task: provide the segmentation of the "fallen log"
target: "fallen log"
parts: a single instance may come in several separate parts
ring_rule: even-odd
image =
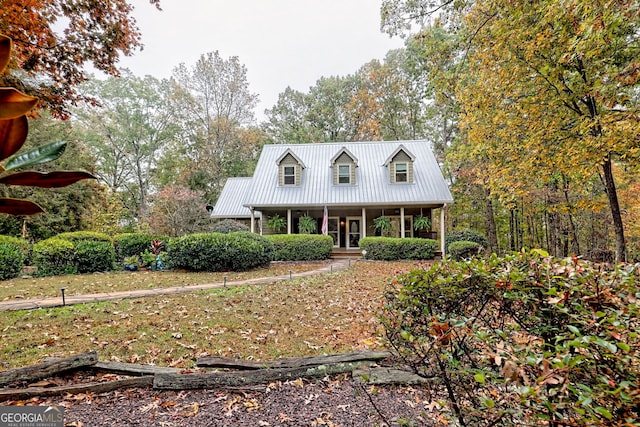
[[[254,362],[246,361],[235,359],[208,357],[198,359],[196,363],[199,367],[234,369],[243,370],[255,370],[269,368],[286,368],[309,367],[340,363],[346,363],[362,361],[378,361],[383,360],[391,356],[391,353],[387,351],[367,351],[361,350],[348,353],[319,356],[313,356],[282,359],[274,361]]]
[[[429,379],[418,375],[410,371],[395,368],[379,367],[368,368],[356,369],[352,373],[354,379],[362,383],[373,385],[411,385],[424,384],[429,382]]]
[[[34,397],[38,397],[57,396],[69,394],[76,394],[92,392],[95,393],[104,393],[123,388],[148,387],[153,384],[153,376],[144,376],[104,382],[97,382],[55,387],[32,387],[16,389],[10,389],[0,390],[0,401],[23,399]]]
[[[358,361],[357,363],[351,362],[330,364],[317,366],[288,368],[279,368],[239,371],[219,371],[207,373],[179,374],[155,374],[153,384],[154,389],[173,390],[200,389],[209,389],[239,387],[260,384],[265,384],[276,381],[287,381],[302,378],[315,378],[342,373],[350,372],[360,367],[374,365],[374,361]]]
[[[32,382],[67,371],[96,364],[98,360],[98,354],[94,351],[89,352],[63,358],[48,360],[42,363],[35,365],[20,368],[10,369],[0,371],[0,386],[4,386],[19,381]]]
[[[104,362],[100,361],[89,367],[91,370],[122,375],[139,376],[154,375],[160,373],[178,373],[182,371],[182,369],[169,367],[162,367],[151,365],[142,365],[117,362]]]

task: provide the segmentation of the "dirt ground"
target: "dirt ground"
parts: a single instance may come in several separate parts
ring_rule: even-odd
[[[266,426],[302,426],[353,427],[392,426],[433,426],[439,424],[439,405],[430,399],[426,389],[415,386],[378,386],[364,385],[347,375],[311,382],[300,380],[283,383],[272,383],[258,391],[240,391],[198,390],[173,392],[139,388],[94,395],[84,394],[62,398],[32,399],[24,404],[60,405],[65,407],[65,425],[78,427],[135,426],[239,426],[255,427]]]

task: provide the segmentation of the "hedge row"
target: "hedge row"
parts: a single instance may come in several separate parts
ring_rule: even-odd
[[[398,260],[426,260],[434,258],[438,247],[438,242],[431,239],[411,238],[367,237],[360,240],[360,246],[364,259],[389,261]]]
[[[333,246],[333,239],[329,236],[304,234],[306,235],[274,235],[266,236],[267,239],[273,243],[274,248],[273,261],[292,261],[315,260],[321,260],[328,259],[331,254]]]
[[[193,271],[243,271],[259,267],[267,266],[271,261],[273,254],[273,244],[265,238],[256,234],[245,232],[233,232],[228,234],[218,233],[199,233],[171,239],[168,244],[168,255],[167,264],[169,268],[178,268]]]
[[[35,244],[33,250],[33,264],[38,267],[37,274],[41,276],[65,274],[86,273],[101,271],[108,271],[114,269],[115,255],[114,248],[110,238],[106,234],[89,232],[75,232],[71,233],[63,233]]]
[[[16,277],[24,265],[24,260],[31,257],[39,276],[98,272],[113,270],[116,263],[130,256],[137,256],[148,251],[153,241],[158,240],[165,242],[166,255],[163,259],[167,268],[176,268],[194,271],[241,271],[268,265],[273,260],[291,261],[300,260],[318,260],[330,258],[333,242],[332,237],[316,235],[278,235],[266,237],[244,231],[224,233],[209,233],[195,234],[172,239],[162,236],[140,233],[120,234],[112,239],[106,234],[91,232],[80,232],[64,233],[39,242],[31,248],[29,243],[20,239],[0,235],[0,280]],[[405,247],[403,253],[412,251]]]

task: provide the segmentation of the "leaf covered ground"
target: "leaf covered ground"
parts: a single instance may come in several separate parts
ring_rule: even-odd
[[[188,368],[193,367],[197,358],[210,355],[256,360],[265,360],[381,347],[378,313],[386,285],[391,277],[418,267],[416,263],[359,261],[346,270],[304,278],[170,296],[108,302],[26,311],[4,312],[0,320],[0,362],[5,367],[17,367],[37,363],[48,357],[58,357],[96,349],[102,360],[142,363]],[[134,389],[103,393],[8,402],[2,404],[59,405],[65,406],[65,424],[69,426],[104,426],[119,425],[160,426],[321,426],[430,425],[439,419],[440,406],[421,388],[389,386],[381,387],[361,384],[348,374],[313,382],[300,380],[273,383],[259,391],[201,390],[174,392]],[[55,385],[84,381],[73,374],[48,381]]]
[[[58,357],[96,350],[102,360],[107,360],[187,368],[193,367],[197,358],[207,356],[229,357],[250,360],[272,360],[278,358],[341,352],[380,347],[378,313],[386,283],[390,277],[417,267],[415,263],[359,261],[344,271],[290,280],[279,280],[272,283],[217,289],[186,294],[115,301],[26,311],[4,312],[0,320],[0,364],[7,369],[41,362],[45,357]],[[144,283],[137,286],[151,286],[154,282]]]

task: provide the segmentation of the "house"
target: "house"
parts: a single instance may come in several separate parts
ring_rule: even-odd
[[[229,179],[214,209],[217,218],[236,217],[238,212],[249,213],[252,231],[267,234],[276,232],[267,227],[268,219],[277,215],[286,219],[286,233],[297,233],[300,218],[306,216],[316,219],[318,233],[323,232],[333,237],[335,249],[357,250],[360,238],[381,234],[374,224],[376,218],[383,216],[390,220],[391,228],[384,234],[393,237],[440,237],[441,249],[444,253],[444,230],[446,206],[454,201],[428,142],[424,141],[388,141],[382,142],[366,142],[264,145],[252,179],[243,178],[244,191],[235,179]],[[435,210],[439,210],[440,232],[414,230],[414,218],[425,216],[433,221]],[[262,213],[263,223],[258,219],[258,212]]]

